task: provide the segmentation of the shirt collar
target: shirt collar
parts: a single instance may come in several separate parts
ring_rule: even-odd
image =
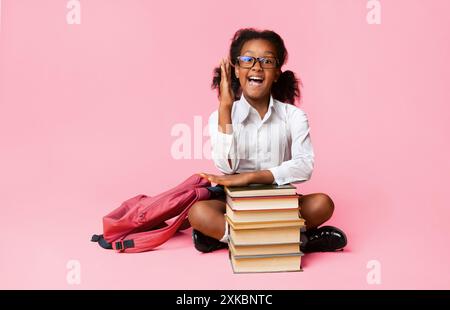
[[[240,123],[244,122],[247,117],[248,117],[250,110],[251,106],[248,102],[243,94],[242,94],[239,101],[237,101],[236,109],[238,119],[236,120]],[[280,104],[277,100],[273,99],[272,95],[270,95],[268,111],[267,113],[271,113],[272,109],[277,113],[280,118],[284,119]]]

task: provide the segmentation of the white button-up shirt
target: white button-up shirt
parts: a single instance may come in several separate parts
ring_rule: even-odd
[[[263,119],[256,110],[247,101],[243,94],[240,99],[233,103],[231,115],[233,132],[229,135],[218,131],[218,110],[214,111],[209,118],[209,129],[211,138],[212,158],[217,168],[224,174],[229,174],[261,170],[269,170],[273,174],[275,183],[280,185],[290,183],[303,182],[310,179],[314,164],[314,154],[310,136],[308,120],[304,111],[293,105],[284,103],[270,97],[268,110]],[[232,162],[230,167],[228,159]]]

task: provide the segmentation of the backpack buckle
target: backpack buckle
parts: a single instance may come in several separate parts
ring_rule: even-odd
[[[116,250],[124,250],[128,248],[132,248],[136,245],[134,245],[134,240],[131,239],[131,240],[118,241],[116,242],[115,243]]]

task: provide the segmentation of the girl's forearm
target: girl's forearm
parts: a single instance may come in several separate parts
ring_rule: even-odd
[[[232,109],[232,105],[227,104],[223,104],[221,103],[218,110],[218,128],[220,132],[227,134],[231,134],[233,133],[232,126],[231,113]],[[228,163],[231,168],[232,162],[231,164],[231,159],[228,159]]]
[[[263,184],[272,184],[274,180],[274,178],[272,174],[269,170],[258,170],[260,171],[247,172],[248,174],[248,183],[250,184],[254,183]]]
[[[218,118],[219,122],[218,123],[220,132],[227,134],[231,134],[233,132],[232,127],[231,113],[232,107],[231,105],[226,105],[222,104],[219,106],[218,113]]]

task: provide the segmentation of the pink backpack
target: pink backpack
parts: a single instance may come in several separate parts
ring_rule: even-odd
[[[175,234],[186,219],[190,208],[197,201],[210,199],[210,191],[206,188],[211,185],[208,181],[196,174],[194,174],[177,186],[158,195],[153,197],[142,195],[138,195],[123,202],[120,207],[111,212],[103,218],[103,235],[93,235],[91,241],[96,242],[104,248],[117,250],[119,252],[133,253],[146,251],[154,249],[168,240]],[[172,223],[168,224],[164,222],[175,217],[177,217]]]

